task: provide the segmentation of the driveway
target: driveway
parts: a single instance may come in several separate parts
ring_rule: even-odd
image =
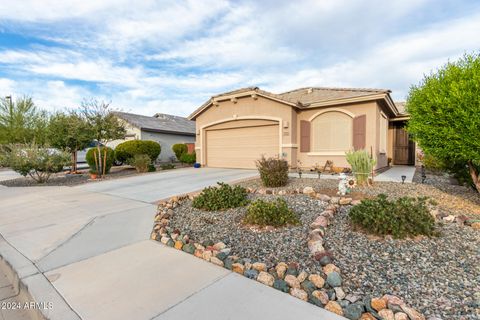
[[[207,186],[214,185],[218,182],[233,181],[253,177],[258,175],[257,170],[233,169],[207,168],[186,168],[180,169],[172,170],[126,178],[123,178],[95,183],[86,184],[75,187],[78,190],[107,194],[127,199],[131,199],[151,203],[175,195],[191,192],[202,189]]]
[[[34,300],[52,302],[53,309],[43,311],[51,319],[146,319],[289,319],[293,318],[334,320],[343,319],[326,311],[182,252],[165,246],[149,239],[156,208],[151,202],[180,193],[187,193],[214,184],[218,181],[228,182],[255,175],[255,171],[219,169],[181,169],[170,171],[89,184],[76,187],[1,188],[0,194],[0,256],[13,266],[22,282],[26,285]]]

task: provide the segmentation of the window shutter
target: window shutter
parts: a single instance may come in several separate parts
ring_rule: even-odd
[[[310,123],[309,121],[301,120],[300,123],[300,152],[309,152],[310,150]]]
[[[353,120],[353,146],[354,150],[358,150],[365,149],[366,145],[366,115],[362,115],[355,117]]]

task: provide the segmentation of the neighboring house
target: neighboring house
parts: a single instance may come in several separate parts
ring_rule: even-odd
[[[196,121],[196,145],[197,161],[208,167],[255,168],[255,162],[262,154],[268,157],[280,157],[286,159],[293,168],[298,164],[308,169],[317,164],[323,166],[327,160],[333,161],[335,167],[348,167],[344,151],[355,149],[366,149],[377,158],[376,170],[388,166],[388,158],[392,158],[394,164],[414,164],[415,146],[410,143],[404,127],[407,115],[398,110],[390,95],[391,90],[343,88],[303,88],[279,94],[269,93],[254,86],[221,94],[213,97],[192,113],[188,119]]]
[[[161,153],[158,159],[161,161],[168,161],[174,154],[171,148],[173,144],[180,143],[195,143],[195,122],[182,117],[166,114],[158,113],[153,116],[145,116],[136,114],[121,112],[114,112],[119,119],[125,123],[127,133],[124,140],[116,140],[107,144],[111,147],[115,147],[122,142],[129,140],[152,140],[158,142],[161,146]]]

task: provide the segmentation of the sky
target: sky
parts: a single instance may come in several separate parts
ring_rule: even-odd
[[[255,1],[193,0],[189,1],[153,0],[132,1],[124,0],[1,0],[0,5],[0,98],[11,94],[15,97],[30,96],[39,107],[52,111],[78,108],[82,102],[93,98],[110,102],[113,108],[149,116],[159,112],[187,116],[213,95],[248,86],[255,86],[276,93],[303,87],[350,87],[391,89],[394,100],[405,100],[410,86],[419,83],[424,75],[466,53],[480,52],[480,0],[273,0]]]

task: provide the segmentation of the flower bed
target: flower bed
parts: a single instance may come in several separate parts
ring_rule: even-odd
[[[281,228],[248,228],[240,223],[246,208],[238,208],[220,212],[205,212],[191,208],[191,197],[174,197],[169,202],[160,203],[152,238],[163,243],[239,273],[282,291],[287,292],[296,297],[352,319],[424,319],[422,315],[410,307],[398,296],[384,294],[395,291],[389,288],[380,287],[372,296],[350,285],[352,280],[349,274],[343,271],[325,248],[329,248],[329,229],[336,228],[337,211],[340,218],[346,213],[346,207],[341,206],[353,204],[352,199],[331,197],[317,193],[311,188],[282,190],[249,189],[251,198],[272,198],[274,193],[281,195],[300,216],[301,225]],[[344,258],[349,252],[348,248],[343,252],[333,252],[333,258],[338,254]]]

